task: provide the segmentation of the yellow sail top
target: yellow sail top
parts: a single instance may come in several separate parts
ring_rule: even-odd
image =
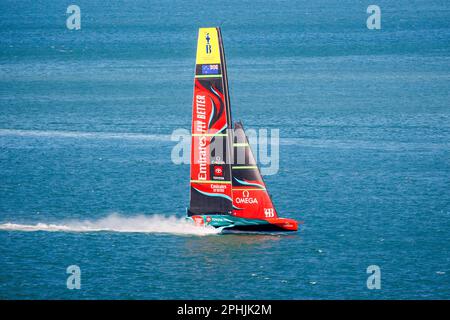
[[[197,47],[196,64],[221,64],[219,43],[218,32],[216,28],[199,28]]]

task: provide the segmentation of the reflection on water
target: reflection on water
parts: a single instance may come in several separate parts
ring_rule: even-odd
[[[234,281],[234,272],[238,270],[246,270],[244,278],[255,277],[262,274],[268,278],[278,277],[276,265],[279,263],[286,265],[286,262],[280,261],[280,253],[285,250],[294,249],[301,239],[299,234],[243,234],[232,233],[201,237],[189,237],[183,244],[184,250],[180,250],[181,260],[186,261],[185,270],[191,270],[191,272],[208,275],[217,273],[220,270],[221,281]],[[281,253],[281,260],[284,260],[284,255]]]
[[[298,237],[298,234],[262,233],[255,234],[243,233],[226,233],[215,236],[199,237],[193,237],[186,241],[185,246],[188,255],[195,255],[200,252],[204,255],[210,254],[225,254],[230,253],[234,254],[240,252],[255,252],[253,251],[261,252],[261,250],[270,250],[273,246],[276,243],[283,240],[292,240]]]

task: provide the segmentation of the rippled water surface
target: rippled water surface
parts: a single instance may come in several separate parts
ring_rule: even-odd
[[[0,14],[0,298],[72,298],[312,299],[450,298],[450,9],[445,1],[378,1],[382,11],[382,30],[366,29],[367,3],[359,1],[204,2],[102,1],[75,1],[81,7],[82,30],[69,32],[65,25],[67,1],[1,1]],[[279,173],[264,178],[281,215],[305,221],[301,231],[291,235],[220,235],[213,232],[192,232],[182,219],[188,202],[189,166],[172,164],[172,131],[180,127],[189,130],[197,27],[221,24],[226,49],[234,120],[242,119],[247,128],[281,129]],[[82,271],[81,290],[66,289],[66,267],[77,264]],[[382,290],[368,290],[366,268],[375,264],[381,268]]]

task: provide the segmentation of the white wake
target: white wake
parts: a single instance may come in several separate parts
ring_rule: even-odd
[[[170,135],[154,134],[127,133],[123,132],[94,132],[72,131],[44,130],[31,130],[9,129],[0,129],[0,136],[9,136],[32,137],[57,138],[73,138],[96,139],[107,139],[130,140],[159,141],[170,141]]]
[[[6,223],[0,224],[0,230],[15,231],[38,231],[61,232],[97,232],[102,231],[117,232],[140,233],[164,233],[184,235],[207,235],[220,233],[221,231],[209,226],[205,227],[196,226],[191,222],[181,217],[158,215],[147,215],[125,216],[117,214],[112,214],[106,217],[96,220],[69,220],[64,222],[56,223],[19,224],[13,223]]]

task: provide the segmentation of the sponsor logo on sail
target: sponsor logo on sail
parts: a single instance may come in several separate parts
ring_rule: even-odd
[[[222,177],[223,175],[223,166],[216,165],[215,167],[214,165],[214,174],[215,176],[219,176]]]
[[[274,209],[272,208],[264,208],[264,213],[266,218],[271,218],[275,216],[274,211]]]
[[[225,184],[210,184],[210,186],[211,190],[215,193],[225,193],[225,194],[229,192],[228,189],[229,189],[227,185]]]
[[[202,137],[199,139],[198,156],[199,169],[198,176],[198,180],[207,180],[207,166],[208,168],[207,162],[207,158],[208,154],[206,149],[207,141],[206,137]]]
[[[244,204],[242,203],[249,204],[258,204],[258,202],[257,198],[250,197],[249,192],[248,190],[244,190],[242,193],[242,197],[237,197],[236,199],[236,203],[239,204]]]
[[[206,42],[206,54],[211,54],[212,50],[211,44],[210,43],[210,39],[211,39],[208,32],[207,34],[206,32],[206,38],[205,36]]]

